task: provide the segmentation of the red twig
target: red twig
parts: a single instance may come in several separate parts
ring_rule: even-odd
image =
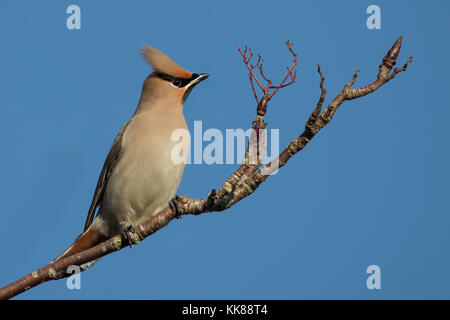
[[[256,76],[253,71],[254,67],[251,66],[250,62],[253,56],[253,53],[251,49],[249,49],[250,56],[247,59],[247,46],[245,47],[243,53],[241,50],[239,46],[237,44],[237,48],[243,59],[244,63],[248,69],[249,71],[249,76],[252,88],[252,90],[257,101],[258,103],[258,97],[257,99],[256,91],[254,87],[253,80],[253,78],[264,92],[264,88],[265,89]]]
[[[258,55],[258,60],[254,66],[250,62],[253,57],[253,53],[251,49],[246,46],[243,51],[237,46],[238,50],[242,57],[244,63],[249,71],[249,78],[251,85],[253,94],[255,98],[258,105],[264,105],[268,102],[263,103],[263,98],[268,101],[277,93],[279,89],[286,87],[294,83],[296,79],[297,71],[293,69],[297,66],[297,55],[292,48],[292,44],[288,41],[286,41],[286,46],[293,56],[293,61],[290,67],[287,67],[287,73],[279,85],[273,85],[272,80],[265,75],[263,69],[263,61],[260,55]],[[267,82],[267,86],[263,86],[253,70],[257,67],[262,78]],[[256,81],[263,93],[263,97],[261,100],[258,98],[255,87],[253,81]],[[265,111],[261,110],[258,106],[258,113],[265,113]],[[247,58],[247,49],[250,55]],[[289,78],[291,81],[287,82]]]
[[[296,70],[294,71],[294,69],[297,64],[297,54],[293,51],[292,46],[292,44],[288,41],[286,41],[286,45],[293,56],[293,60],[292,64],[290,68],[288,68],[288,72],[284,78],[281,82],[279,86],[275,87],[271,87],[275,89],[269,97],[269,100],[274,96],[277,91],[281,88],[287,87],[295,82],[296,78],[297,71]],[[289,76],[290,76],[291,80],[289,83],[285,83]]]

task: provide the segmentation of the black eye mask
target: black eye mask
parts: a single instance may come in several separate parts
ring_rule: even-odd
[[[163,80],[171,82],[174,86],[181,88],[186,86],[191,82],[196,79],[199,75],[194,73],[195,74],[192,74],[191,78],[187,79],[183,78],[177,78],[164,73],[157,73],[156,75]]]

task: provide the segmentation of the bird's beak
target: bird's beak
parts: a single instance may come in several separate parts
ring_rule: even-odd
[[[197,84],[209,77],[209,74],[204,73],[202,74],[193,74],[191,80],[186,87],[184,94],[182,98],[181,102],[183,105],[192,90]]]
[[[208,75],[210,74],[205,73],[203,73],[199,75],[199,79],[201,79],[198,81],[202,81],[210,76]]]
[[[209,74],[205,73],[201,73],[203,74],[198,74],[194,75],[194,79],[189,83],[189,86],[195,85],[209,77]]]

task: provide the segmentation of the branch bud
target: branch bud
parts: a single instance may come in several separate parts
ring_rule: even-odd
[[[382,65],[386,66],[387,68],[391,69],[396,63],[397,58],[400,52],[401,47],[402,43],[402,36],[400,36],[391,48],[383,59]]]

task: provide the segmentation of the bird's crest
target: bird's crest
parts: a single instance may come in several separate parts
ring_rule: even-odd
[[[165,54],[157,49],[146,45],[142,47],[141,53],[143,57],[151,66],[155,72],[167,74],[174,77],[180,78],[184,78],[188,79],[191,78],[192,74],[191,72],[182,68],[172,60]]]

